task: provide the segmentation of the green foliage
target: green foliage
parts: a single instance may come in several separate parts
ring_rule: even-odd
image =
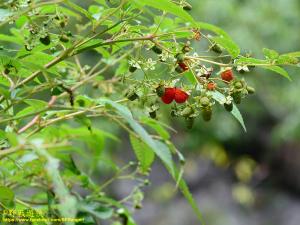
[[[205,222],[183,176],[184,157],[171,141],[171,127],[163,122],[163,108],[170,104],[168,117],[177,117],[188,122],[190,129],[196,119],[204,115],[204,120],[210,120],[215,113],[212,109],[216,105],[232,104],[231,113],[246,132],[244,120],[234,101],[239,102],[254,92],[240,73],[251,72],[251,68],[257,67],[272,71],[290,79],[286,67],[299,65],[299,52],[281,54],[274,50],[263,48],[264,60],[243,53],[237,43],[222,29],[211,24],[196,21],[186,10],[192,9],[186,1],[153,0],[115,1],[97,0],[80,4],[70,0],[27,1],[17,0],[0,4],[0,127],[0,177],[0,209],[14,208],[19,209],[43,208],[50,218],[84,218],[83,224],[97,224],[105,220],[115,224],[136,225],[131,215],[134,211],[124,206],[128,203],[138,209],[142,207],[143,187],[150,183],[146,180],[157,157],[174,180],[174,184],[183,194],[195,212],[201,224]],[[122,199],[112,199],[108,188],[114,181],[125,178],[135,180],[137,184],[129,195]],[[138,163],[123,160],[126,149],[121,153],[115,150],[117,145],[123,138],[116,135],[121,128],[125,131]],[[33,196],[27,196],[18,191],[21,187],[39,192]],[[198,41],[203,42],[201,54],[197,52]],[[224,72],[230,75],[224,78]]]

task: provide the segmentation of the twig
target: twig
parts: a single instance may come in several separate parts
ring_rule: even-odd
[[[36,115],[30,122],[20,129],[19,130],[17,133],[19,134],[22,133],[28,129],[33,126],[37,123],[38,123],[38,122],[40,118],[40,114],[38,115]],[[47,109],[51,108],[52,106],[55,102],[57,98],[57,96],[52,96],[49,102],[48,103]]]

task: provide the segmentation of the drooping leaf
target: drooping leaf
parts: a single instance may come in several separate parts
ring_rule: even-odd
[[[239,110],[234,103],[233,107],[233,111],[232,109],[231,113],[238,121],[242,127],[245,131],[246,132],[247,130],[242,116]],[[212,95],[215,100],[221,104],[223,104],[224,103],[226,98],[222,93],[215,91],[211,93],[213,94]]]
[[[67,218],[75,218],[77,213],[77,201],[75,197],[71,195],[68,189],[64,183],[59,171],[59,160],[55,158],[51,155],[44,149],[40,140],[33,140],[32,143],[35,147],[34,149],[37,153],[39,155],[47,160],[47,164],[45,165],[45,169],[53,185],[55,194],[58,198],[60,203],[58,207],[59,210],[62,217]],[[69,222],[70,225],[74,225],[74,222]]]
[[[279,74],[291,81],[291,79],[287,71],[281,67],[279,66],[263,66],[264,69],[270,70],[277,73],[278,74]]]
[[[219,37],[213,37],[212,40],[214,41],[225,49],[226,49],[229,54],[234,58],[238,57],[240,53],[240,49],[236,43],[230,38],[222,36],[217,36]]]
[[[163,147],[161,142],[154,140],[148,133],[137,121],[133,119],[132,115],[128,108],[120,104],[115,102],[108,99],[102,98],[103,99],[99,99],[99,103],[104,105],[107,104],[114,108],[118,113],[121,116],[125,119],[132,128],[141,138],[155,153],[170,169],[172,172],[173,170],[173,163],[171,154],[168,148],[161,148]]]

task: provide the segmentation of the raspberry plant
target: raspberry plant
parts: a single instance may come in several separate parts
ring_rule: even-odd
[[[193,7],[185,0],[91,0],[83,2],[68,0],[10,0],[0,3],[0,76],[0,127],[1,150],[0,155],[0,207],[3,212],[9,209],[41,209],[48,213],[39,217],[62,218],[85,218],[80,224],[97,224],[104,219],[113,224],[136,225],[132,217],[133,211],[142,207],[143,187],[149,185],[148,176],[153,162],[157,157],[162,162],[193,209],[201,224],[205,224],[200,212],[183,178],[184,157],[170,140],[169,126],[162,122],[161,105],[169,105],[169,116],[185,120],[187,128],[191,129],[194,123],[211,120],[215,116],[213,110],[218,104],[234,116],[245,130],[244,121],[236,105],[244,102],[246,97],[256,91],[245,80],[258,68],[266,69],[290,79],[283,66],[299,66],[300,52],[282,54],[270,49],[263,49],[264,59],[256,59],[249,53],[241,53],[239,46],[219,27],[194,20],[188,12]],[[107,143],[118,141],[118,137],[104,129],[99,121],[108,121],[116,124],[127,132],[137,160],[121,166],[106,153]],[[110,197],[109,185],[122,177],[137,181],[136,187],[123,200]],[[107,160],[115,174],[108,179],[100,182],[93,176]],[[28,196],[21,191],[34,189],[34,195]]]

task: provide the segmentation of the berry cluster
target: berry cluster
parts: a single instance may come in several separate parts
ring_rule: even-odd
[[[152,118],[156,118],[156,113],[159,109],[159,98],[161,103],[169,105],[169,104],[173,103],[171,112],[171,116],[176,117],[183,117],[187,123],[187,127],[191,128],[194,122],[195,118],[201,115],[204,121],[210,121],[213,113],[213,106],[217,103],[213,93],[218,93],[224,96],[223,102],[217,101],[224,106],[224,110],[231,112],[233,109],[234,104],[240,104],[243,98],[249,94],[253,94],[255,90],[252,87],[248,86],[244,79],[240,79],[234,75],[233,67],[220,67],[219,72],[214,73],[215,67],[205,67],[207,66],[198,62],[196,54],[191,56],[188,54],[191,50],[190,44],[188,41],[182,48],[180,53],[175,54],[174,58],[173,71],[178,73],[170,81],[156,81],[144,80],[143,84],[152,90],[158,97],[148,105],[149,114]],[[197,82],[197,86],[177,82],[184,78],[187,73],[193,74]],[[129,90],[126,94],[127,98],[132,101],[144,98],[137,93],[137,88],[135,87]],[[151,49],[154,53],[158,54],[160,58],[161,58],[165,51],[155,44]],[[129,68],[130,73],[134,73],[138,68],[132,65]],[[214,49],[219,46],[215,45]],[[241,71],[236,68],[239,73]]]

